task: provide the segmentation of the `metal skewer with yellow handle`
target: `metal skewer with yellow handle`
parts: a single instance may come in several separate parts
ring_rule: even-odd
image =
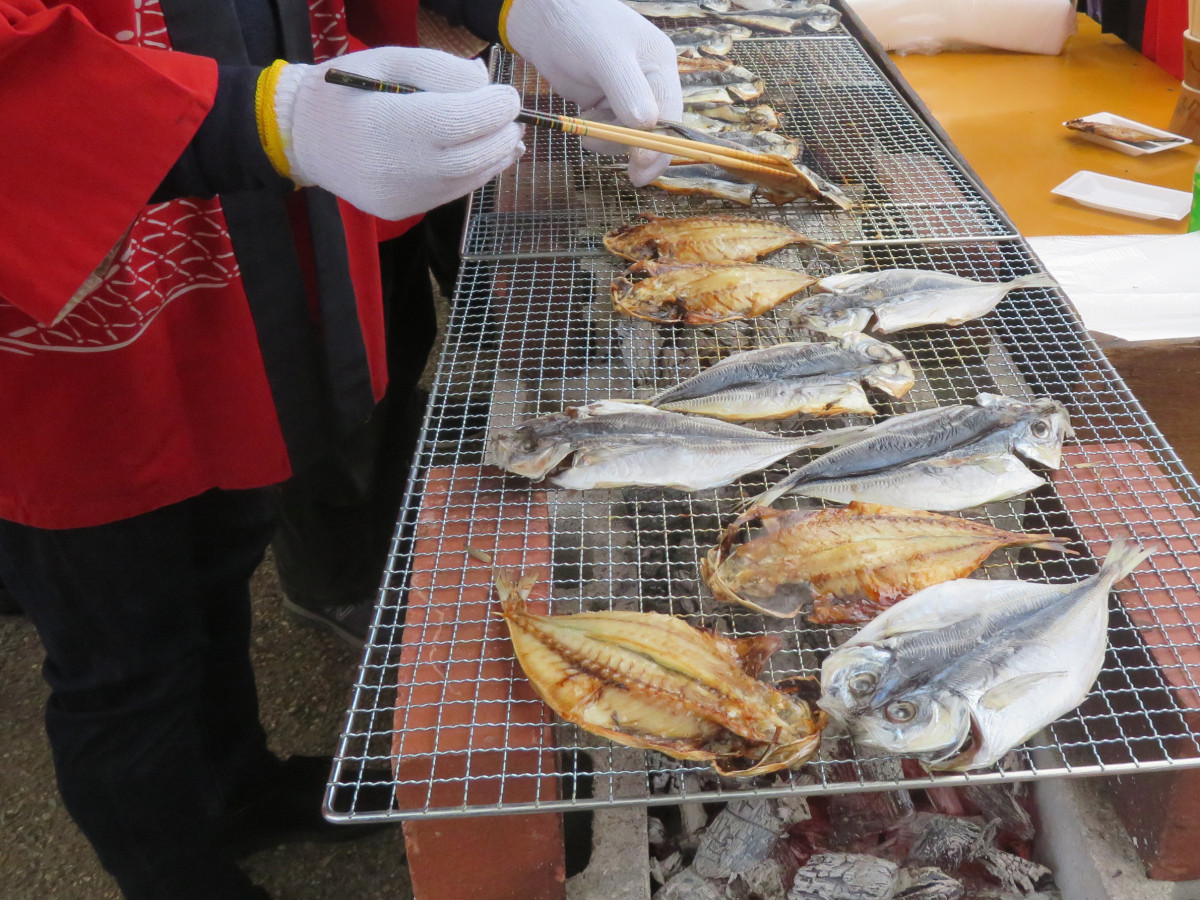
[[[681,157],[734,171],[742,178],[779,194],[810,197],[814,195],[811,180],[789,160],[776,154],[758,153],[653,132],[522,109],[516,121],[579,136],[586,136]],[[328,69],[325,75],[326,82],[359,89],[404,94],[419,91],[412,86],[377,80],[336,69]]]

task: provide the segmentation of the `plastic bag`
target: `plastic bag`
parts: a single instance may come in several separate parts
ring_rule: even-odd
[[[1067,37],[1076,32],[1075,0],[848,0],[849,4],[885,49],[903,54],[912,53],[935,54],[944,50],[990,48],[1049,55],[1058,55]]]

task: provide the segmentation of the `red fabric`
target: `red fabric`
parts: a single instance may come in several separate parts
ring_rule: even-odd
[[[1142,53],[1177,79],[1183,80],[1183,34],[1188,28],[1187,0],[1148,0],[1143,30]]]
[[[218,200],[181,200],[145,207],[146,200],[186,145],[213,103],[217,69],[211,60],[171,51],[158,0],[83,0],[70,4],[0,0],[0,144],[8,176],[0,180],[0,422],[0,518],[46,528],[86,527],[134,515],[216,488],[248,488],[279,482],[291,473],[239,271]],[[376,397],[386,386],[375,220],[344,205],[350,262]],[[340,0],[309,0],[317,58],[345,51],[349,39]],[[114,246],[119,250],[95,289],[53,325],[67,302]],[[406,10],[415,24],[416,0],[384,4]]]

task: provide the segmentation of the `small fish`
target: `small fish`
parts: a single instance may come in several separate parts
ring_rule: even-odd
[[[854,500],[884,504],[904,508],[949,512],[1016,497],[1045,483],[1021,461],[1020,456],[1053,470],[1060,466],[1063,439],[1072,435],[1068,415],[1059,402],[1041,397],[1029,402],[988,393],[979,393],[976,406],[956,405],[916,411],[867,427],[848,442],[801,467],[753,501],[752,505],[768,506],[787,493],[845,503]]]
[[[895,348],[864,335],[849,335],[833,343],[788,343],[733,354],[691,378],[650,398],[647,402],[657,408],[714,417],[733,422],[786,418],[798,414],[825,416],[845,414],[875,415],[860,382],[864,381],[894,397],[901,397],[915,384],[912,369],[901,353]]]
[[[693,196],[705,196],[750,206],[757,189],[755,184],[734,179],[726,170],[711,164],[697,164],[684,166],[672,166],[663,174],[649,184],[673,194]]]
[[[1126,126],[1102,123],[1081,118],[1069,121],[1063,124],[1069,129],[1092,134],[1108,139],[1121,142],[1134,144],[1139,143],[1171,143],[1180,140],[1175,136],[1161,136]]]
[[[765,82],[761,79],[754,79],[746,81],[722,81],[723,73],[712,73],[710,79],[700,78],[694,83],[682,82],[682,95],[685,108],[694,104],[733,105],[736,101],[749,102],[761,97],[765,90]],[[696,73],[700,76],[707,76],[711,73]]]
[[[687,492],[723,486],[746,474],[757,471],[798,450],[839,440],[841,435],[834,431],[815,437],[778,436],[737,425],[665,411],[639,404],[608,400],[521,423],[515,427],[498,429],[489,436],[485,462],[540,482],[544,477],[559,487],[577,490],[631,486],[664,486]]]
[[[791,9],[783,8],[757,13],[739,12],[711,13],[723,20],[744,26],[782,33],[791,33],[800,28],[806,28],[819,33],[827,32],[837,27],[840,22],[841,13],[828,5],[816,4],[811,6]]]
[[[681,618],[654,613],[602,611],[562,615],[538,615],[528,610],[528,599],[534,580],[502,569],[494,578],[518,663],[542,700],[564,720],[622,745],[659,751],[677,759],[710,761],[722,775],[754,776],[800,766],[817,751],[826,715],[757,678],[768,658],[783,644],[778,635],[731,639],[691,626]]]
[[[1107,640],[1109,590],[1150,555],[1137,545],[1117,541],[1096,574],[1073,584],[1045,584],[1008,580],[958,579],[924,589],[886,610],[823,661],[820,707],[849,729],[858,744],[869,751],[916,757],[930,770],[964,771],[988,766],[1084,701],[1102,667]]]
[[[746,68],[727,61],[719,63],[712,59],[679,66],[680,79],[682,86],[715,85],[729,85],[741,83],[755,83],[763,81],[760,77]]]
[[[820,280],[817,289],[827,293],[813,295],[793,310],[796,324],[834,336],[848,332],[872,331],[885,334],[926,325],[956,325],[986,315],[1012,290],[1056,287],[1057,283],[1047,274],[1037,273],[1021,276],[1005,282],[982,282],[938,271],[896,268],[878,271],[834,275]]]
[[[733,36],[705,27],[682,29],[666,29],[665,32],[675,45],[677,54],[690,50],[713,57],[725,57],[733,50]]]
[[[772,309],[816,281],[806,272],[763,265],[742,263],[709,263],[690,265],[672,265],[643,261],[632,266],[624,275],[614,279],[611,291],[614,307],[625,314],[663,324],[709,325],[755,317]]]
[[[688,107],[690,112],[731,124],[741,126],[749,130],[777,130],[780,126],[780,120],[775,110],[769,106],[764,104],[753,107],[721,104],[705,104],[693,103]]]
[[[845,507],[797,511],[751,510],[729,525],[721,542],[701,563],[701,574],[717,599],[779,618],[792,618],[811,604],[807,620],[816,624],[863,623],[902,599],[932,585],[969,575],[995,550],[1007,547],[1030,547],[1068,552],[1061,541],[1049,534],[1023,534],[1000,530],[983,523],[927,512],[854,502]],[[747,542],[734,544],[744,525],[760,520],[765,527]]]
[[[703,18],[710,14],[726,13],[731,7],[730,0],[622,0],[625,5],[647,17],[670,18]]]
[[[643,212],[644,221],[620,226],[607,232],[603,239],[604,246],[612,253],[632,261],[658,260],[684,264],[721,261],[752,262],[769,253],[788,246],[816,246],[837,254],[842,246],[822,242],[775,221],[728,215],[710,215],[679,218],[666,218]]]

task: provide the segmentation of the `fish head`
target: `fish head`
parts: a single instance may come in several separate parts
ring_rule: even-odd
[[[1061,464],[1062,446],[1065,439],[1073,436],[1068,414],[1062,404],[1047,398],[1039,398],[1034,401],[1028,414],[1017,424],[1013,448],[1022,456],[1051,469],[1057,469]]]
[[[895,676],[895,658],[892,650],[870,643],[844,646],[827,658],[822,666],[822,692],[817,704],[850,732],[858,744],[891,754],[939,759],[953,754],[970,737],[972,722],[969,707],[959,695],[938,687],[898,681]]]
[[[496,429],[489,435],[485,453],[485,462],[536,481],[540,480],[576,448],[565,436],[564,431],[568,416],[552,416],[523,423],[513,427]]]
[[[864,379],[868,384],[895,398],[903,397],[914,385],[915,377],[912,368],[901,352],[891,345],[859,332],[851,332],[842,337],[843,348],[858,355],[868,361],[870,368]]]

